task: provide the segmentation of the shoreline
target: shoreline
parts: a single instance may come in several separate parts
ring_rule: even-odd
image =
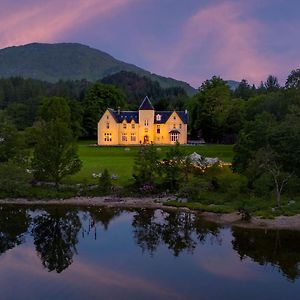
[[[276,229],[295,230],[300,231],[300,214],[292,216],[280,216],[273,219],[264,219],[257,217],[252,217],[250,221],[243,221],[241,216],[238,212],[230,213],[224,213],[202,212],[184,207],[173,207],[164,205],[164,203],[170,200],[175,200],[170,197],[158,198],[149,197],[141,198],[128,197],[118,198],[106,196],[102,197],[75,197],[67,199],[35,200],[29,200],[24,198],[4,199],[0,199],[0,205],[26,205],[30,206],[43,205],[61,205],[84,206],[106,207],[111,208],[130,208],[128,209],[138,208],[161,209],[167,211],[180,211],[194,213],[202,216],[205,220],[226,226],[235,226],[244,228],[263,229]]]

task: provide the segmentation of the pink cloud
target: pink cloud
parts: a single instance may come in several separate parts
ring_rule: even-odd
[[[164,65],[164,72],[168,75],[187,80],[196,86],[199,86],[201,81],[206,79],[207,74],[214,75],[220,75],[225,79],[239,79],[246,78],[252,82],[258,83],[260,80],[264,80],[270,74],[278,71],[276,61],[274,57],[267,57],[260,50],[263,37],[267,32],[264,25],[252,19],[246,18],[246,6],[233,1],[227,1],[218,4],[205,7],[200,7],[186,22],[182,28],[177,43],[165,49],[147,52],[148,57],[156,69]]]
[[[53,0],[40,2],[34,5],[20,6],[14,12],[10,11],[7,15],[1,17],[0,22],[0,47],[5,47],[13,45],[18,45],[28,43],[35,41],[44,42],[50,42],[55,40],[68,31],[81,25],[93,18],[99,17],[103,18],[108,17],[122,8],[127,6],[137,0],[71,0],[65,1]]]

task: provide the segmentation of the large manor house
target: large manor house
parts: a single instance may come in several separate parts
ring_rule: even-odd
[[[98,124],[98,145],[127,145],[150,144],[163,144],[167,145],[176,143],[185,144],[187,143],[187,129],[188,115],[187,111],[156,111],[148,97],[145,97],[137,111],[127,111],[115,110],[108,108],[102,116]]]

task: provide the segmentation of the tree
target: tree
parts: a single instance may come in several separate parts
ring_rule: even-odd
[[[13,124],[5,115],[3,112],[0,112],[0,162],[6,162],[10,160],[19,160],[17,161],[23,160],[24,156],[24,152],[25,146],[24,141]]]
[[[223,134],[223,128],[226,117],[227,110],[230,103],[230,91],[225,81],[219,77],[213,76],[210,80],[206,80],[199,89],[199,93],[192,97],[188,104],[188,108],[190,112],[190,124],[192,136],[197,136],[199,131],[202,130],[204,139],[208,142],[219,142]]]
[[[180,184],[187,180],[188,175],[185,171],[188,169],[187,162],[185,162],[185,155],[178,142],[176,145],[170,148],[170,150],[166,153],[166,157],[161,164],[161,171],[163,175],[163,183],[165,187],[172,191],[178,189]]]
[[[1,162],[0,165],[0,192],[1,192],[6,196],[12,197],[16,197],[20,195],[29,183],[30,175],[31,174],[28,174],[26,169],[24,165],[18,164],[16,162],[9,160],[11,161],[5,162]]]
[[[255,90],[255,88],[251,87],[246,79],[242,79],[238,86],[233,93],[234,97],[244,99],[242,100],[247,100],[251,97],[254,96]]]
[[[105,194],[109,194],[111,192],[112,186],[111,177],[107,169],[104,169],[104,170],[99,179],[98,184],[98,189],[101,193]]]
[[[156,149],[153,145],[146,146],[142,145],[139,150],[138,154],[135,159],[133,170],[133,176],[136,186],[140,188],[147,186],[149,186],[149,188],[153,188],[158,178],[159,168],[159,164],[158,155]]]
[[[274,184],[276,195],[276,203],[279,208],[281,204],[281,196],[284,188],[293,175],[293,173],[285,172],[284,167],[280,163],[280,157],[274,153],[271,149],[266,149],[262,148],[257,152],[255,157],[254,164],[261,172],[260,176],[265,173],[267,173],[271,175]]]
[[[300,88],[300,69],[295,69],[297,70],[292,70],[287,79],[285,86],[288,89],[293,88],[297,89]]]
[[[80,170],[81,166],[81,162],[77,154],[77,149],[70,122],[70,110],[66,101],[62,98],[51,98],[45,101],[40,110],[41,121],[39,127],[36,131],[36,142],[33,155],[32,166],[36,179],[49,179],[55,181],[56,187],[65,176],[74,174]],[[60,106],[55,114],[56,106]]]
[[[47,122],[55,120],[62,120],[68,125],[66,126],[70,126],[71,122],[71,111],[67,101],[63,98],[59,97],[52,97],[48,98],[44,98],[38,111],[38,115],[43,121]]]
[[[117,88],[111,85],[107,85],[97,82],[89,89],[83,102],[83,108],[84,112],[83,117],[83,125],[85,132],[85,136],[91,138],[96,137],[97,129],[97,124],[100,118],[107,108],[111,107],[116,109],[117,107],[123,108],[125,105],[123,92]]]
[[[277,77],[270,75],[269,75],[265,83],[264,84],[265,87],[268,92],[270,92],[278,90],[280,87],[280,85],[279,85]]]

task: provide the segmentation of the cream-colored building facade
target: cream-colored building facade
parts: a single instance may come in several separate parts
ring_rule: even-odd
[[[107,109],[98,122],[98,145],[122,145],[155,144],[163,144],[161,145],[175,144],[177,141],[181,144],[187,144],[187,135],[188,111],[156,111],[148,97],[145,98],[140,106],[138,111],[126,111]]]

